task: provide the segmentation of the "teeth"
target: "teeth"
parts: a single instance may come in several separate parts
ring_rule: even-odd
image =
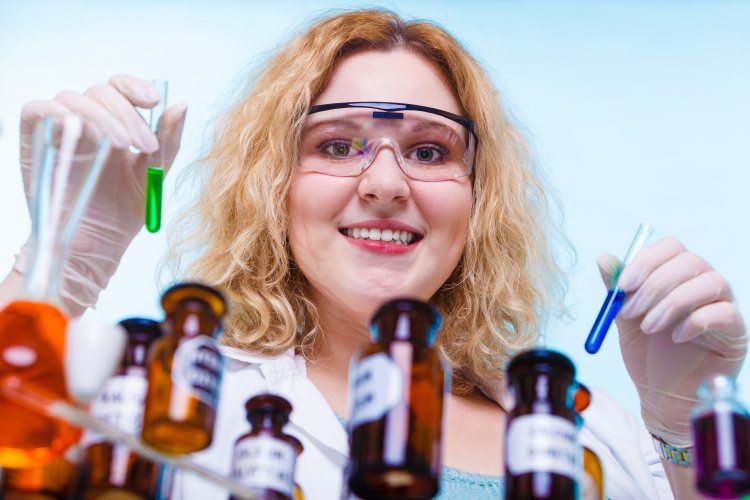
[[[347,235],[356,239],[369,239],[373,241],[380,241],[389,242],[406,245],[413,241],[416,235],[407,231],[394,230],[388,229],[381,230],[376,228],[349,228],[345,231]]]

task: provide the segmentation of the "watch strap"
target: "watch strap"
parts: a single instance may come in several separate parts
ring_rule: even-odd
[[[692,458],[690,450],[686,448],[680,448],[670,444],[659,437],[652,435],[653,440],[656,451],[661,458],[673,463],[685,466],[689,466],[692,462]]]

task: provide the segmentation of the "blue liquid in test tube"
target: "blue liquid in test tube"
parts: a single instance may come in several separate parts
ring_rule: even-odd
[[[614,276],[614,282],[612,287],[608,293],[585,343],[585,348],[588,353],[593,354],[598,352],[611,325],[623,304],[626,294],[623,290],[618,287],[619,277],[622,271],[625,267],[646,244],[654,229],[648,224],[642,223],[639,227],[633,240],[619,269]]]

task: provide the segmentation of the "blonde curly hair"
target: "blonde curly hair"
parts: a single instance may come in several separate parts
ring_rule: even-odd
[[[310,299],[308,282],[294,263],[287,240],[288,228],[286,201],[302,129],[311,104],[326,85],[338,60],[359,50],[409,50],[428,58],[442,70],[468,117],[476,122],[478,145],[473,180],[473,204],[465,249],[457,268],[431,299],[444,316],[444,325],[436,341],[454,369],[454,385],[458,390],[474,388],[484,378],[499,378],[510,355],[535,343],[549,311],[560,310],[566,284],[550,243],[549,202],[541,181],[530,165],[526,143],[507,118],[490,78],[454,37],[431,22],[405,21],[389,10],[360,10],[338,13],[318,21],[271,56],[251,82],[244,97],[218,123],[214,141],[207,155],[188,170],[190,176],[198,175],[204,185],[196,201],[185,210],[174,226],[172,252],[173,271],[222,289],[232,305],[223,334],[224,344],[272,356],[293,347],[310,358],[316,353],[322,339],[315,305]],[[199,251],[196,259],[186,264],[184,257],[190,251]]]

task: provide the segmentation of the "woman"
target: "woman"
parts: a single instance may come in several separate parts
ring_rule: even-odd
[[[186,213],[176,254],[197,246],[203,253],[183,274],[219,286],[234,305],[223,336],[227,362],[214,444],[195,459],[213,468],[228,470],[233,440],[247,429],[242,404],[255,393],[269,391],[287,397],[295,407],[288,430],[306,446],[298,464],[298,481],[311,498],[338,498],[347,456],[346,435],[338,417],[347,418],[347,367],[353,352],[369,339],[367,320],[380,304],[396,296],[411,296],[436,303],[446,319],[438,340],[454,371],[454,389],[445,406],[443,497],[497,496],[501,485],[504,417],[501,370],[511,353],[534,344],[544,316],[559,304],[563,283],[547,237],[544,190],[527,163],[523,141],[506,120],[488,76],[448,33],[428,23],[405,22],[387,11],[357,11],[322,19],[272,57],[245,98],[229,112],[205,161],[208,182],[197,204]],[[679,448],[690,448],[688,416],[698,381],[714,371],[736,374],[746,351],[745,329],[725,279],[676,240],[668,238],[647,249],[623,272],[620,283],[630,297],[618,320],[623,356],[641,397],[643,419],[652,435]],[[74,312],[93,304],[141,222],[142,186],[135,186],[146,160],[125,149],[132,144],[148,154],[158,147],[132,106],[154,106],[153,88],[141,80],[119,76],[80,95],[65,92],[49,102],[30,103],[24,110],[24,132],[39,116],[77,113],[85,118],[90,138],[108,134],[115,147],[104,183],[113,189],[95,200],[76,246],[66,282],[69,303]],[[691,469],[656,456],[650,437],[605,394],[597,391],[580,439],[603,458],[609,493],[613,498],[647,498],[692,496]],[[432,109],[421,127],[406,127],[422,111],[404,110],[403,123],[379,121],[372,114],[338,115],[345,106],[312,107],[362,101],[373,103],[406,103]],[[163,122],[168,157],[175,157],[185,108],[170,108]],[[218,493],[191,477],[178,477],[174,490],[181,497],[212,498]],[[341,141],[342,127],[373,132],[357,141]],[[427,128],[441,141],[406,142],[415,131]],[[22,258],[3,286],[7,294],[25,268]],[[606,258],[601,264],[604,280],[609,281],[616,263]],[[363,157],[356,169],[343,168],[342,157]],[[446,158],[461,168],[434,174]],[[118,234],[111,233],[111,217],[117,217]]]

